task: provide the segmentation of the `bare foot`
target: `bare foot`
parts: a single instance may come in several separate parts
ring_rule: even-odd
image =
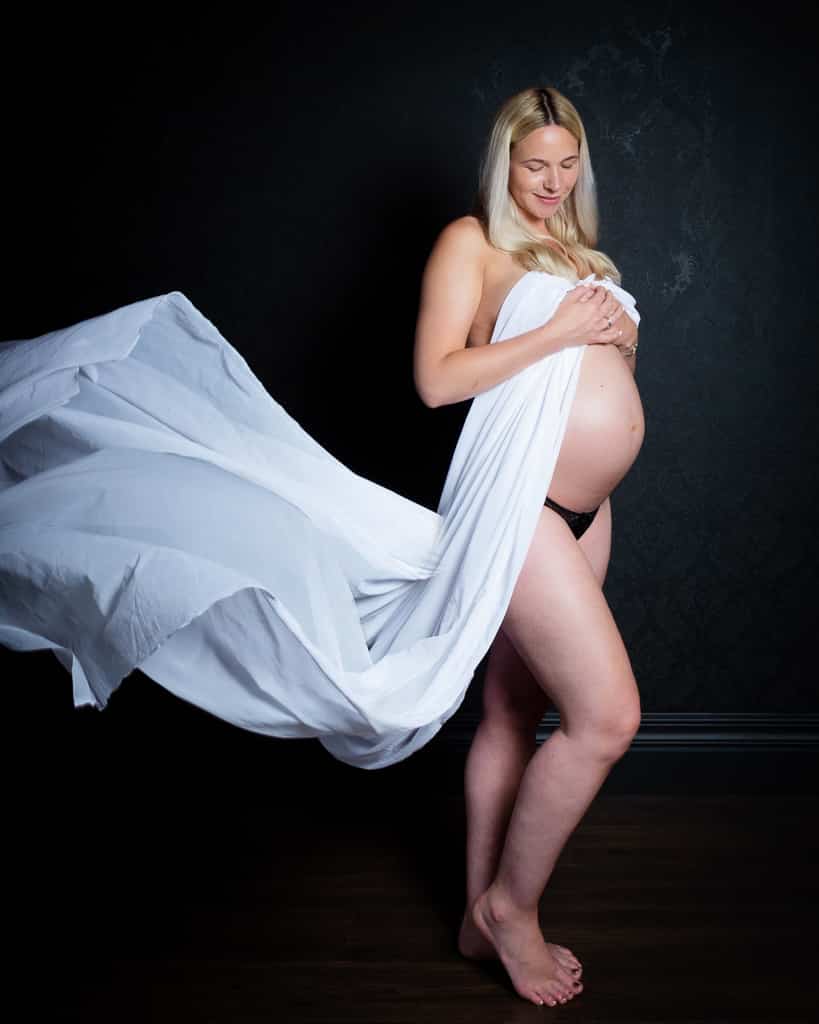
[[[466,912],[462,922],[458,939],[458,950],[466,958],[481,960],[498,958],[498,953],[495,947],[483,934],[479,929],[470,913]],[[546,941],[546,947],[565,970],[569,971],[576,980],[582,976],[582,965],[569,948]]]
[[[503,902],[491,886],[476,901],[472,909],[472,918],[477,929],[496,950],[518,994],[538,1005],[565,1003],[584,988],[561,963],[543,938],[536,914],[526,914]]]

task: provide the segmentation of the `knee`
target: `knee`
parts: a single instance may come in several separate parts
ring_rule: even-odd
[[[590,721],[585,722],[581,728],[574,731],[582,742],[600,758],[607,761],[616,761],[626,753],[639,729],[641,718],[639,702],[633,701],[627,703],[614,705],[607,709],[603,709]]]

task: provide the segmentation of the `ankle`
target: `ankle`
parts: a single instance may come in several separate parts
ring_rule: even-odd
[[[523,906],[514,900],[501,884],[493,882],[484,893],[484,906],[486,912],[494,923],[501,924],[507,923],[512,920],[520,920],[529,918],[538,919],[538,907]]]

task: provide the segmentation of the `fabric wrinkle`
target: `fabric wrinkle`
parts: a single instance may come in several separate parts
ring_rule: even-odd
[[[0,642],[20,652],[48,648],[72,677],[74,702],[102,707],[129,673],[136,668],[172,693],[242,728],[280,738],[317,738],[338,760],[372,770],[401,761],[429,742],[462,704],[472,677],[500,627],[549,489],[578,378],[584,347],[563,348],[471,400],[435,511],[353,472],[308,434],[268,392],[243,357],[181,291],[146,299],[38,338],[0,343]],[[491,345],[530,330],[552,316],[572,282],[532,270],[515,283],[499,310]],[[611,282],[604,282],[638,321],[633,298]]]

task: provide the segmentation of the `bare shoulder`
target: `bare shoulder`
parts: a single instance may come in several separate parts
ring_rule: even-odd
[[[456,218],[445,225],[438,235],[430,253],[430,262],[435,263],[453,261],[460,264],[485,266],[491,248],[486,238],[483,226],[476,216],[466,215]]]
[[[466,215],[452,220],[441,229],[430,251],[422,278],[422,307],[431,301],[436,305],[451,305],[456,294],[463,296],[469,304],[477,306],[483,290],[485,268],[488,261],[490,248],[486,240],[483,226],[477,217]]]
[[[497,284],[507,288],[510,275],[519,274],[522,267],[517,256],[496,249],[490,242],[487,236],[485,227],[479,219],[472,215],[466,215],[449,222],[440,233],[433,248],[431,256],[444,255],[445,261],[449,258],[458,263],[480,268],[485,290],[490,291]]]
[[[441,229],[430,251],[422,278],[422,303],[437,293],[439,302],[451,302],[453,290],[461,293],[466,291],[472,296],[471,300],[476,306],[483,291],[485,271],[490,258],[490,247],[485,237],[484,230],[478,218],[468,215],[453,219]]]
[[[485,233],[483,226],[478,218],[472,215],[464,215],[449,222],[440,232],[436,241],[436,248],[442,245],[477,254],[482,254],[490,248]]]
[[[480,220],[475,215],[464,215],[453,220],[443,229],[452,233],[460,234],[466,238],[471,238],[477,243],[487,244],[485,234],[484,228]]]

